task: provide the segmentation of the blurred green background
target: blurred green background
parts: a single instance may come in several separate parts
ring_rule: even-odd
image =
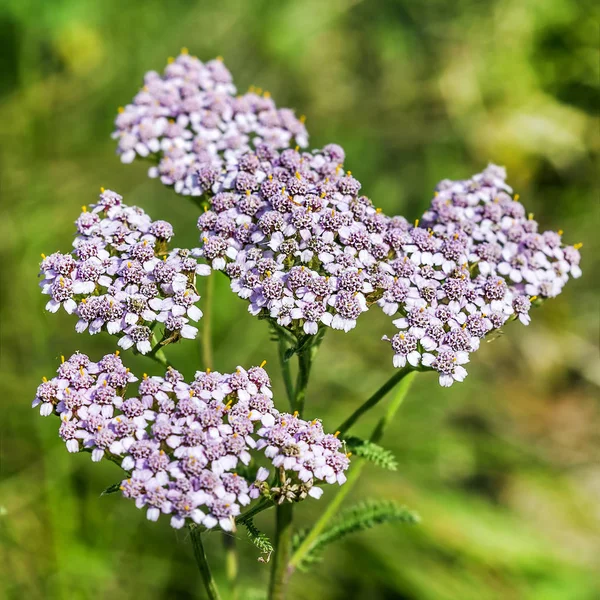
[[[313,0],[306,2],[233,1],[3,0],[0,9],[0,160],[3,213],[0,221],[2,321],[0,535],[0,596],[9,599],[202,599],[203,592],[185,533],[172,531],[167,521],[151,525],[131,502],[98,493],[120,477],[114,464],[92,464],[88,455],[68,455],[57,435],[56,422],[41,419],[29,406],[40,377],[53,375],[60,355],[80,350],[96,358],[114,349],[114,338],[75,334],[72,317],[45,314],[36,279],[40,253],[69,249],[80,206],[94,201],[101,185],[116,190],[157,217],[174,222],[178,246],[196,243],[196,208],[146,176],[146,165],[121,166],[110,138],[115,111],[135,94],[147,69],[159,69],[184,45],[203,60],[222,54],[241,91],[252,83],[270,91],[278,103],[306,114],[313,148],[335,141],[346,147],[348,168],[363,182],[363,189],[385,211],[415,219],[427,205],[438,179],[469,177],[491,161],[508,166],[510,182],[544,228],[564,229],[567,242],[583,242],[583,278],[569,284],[562,296],[535,313],[531,327],[509,326],[505,335],[476,353],[466,383],[441,390],[433,376],[421,375],[384,442],[396,452],[401,466],[396,474],[370,468],[351,498],[393,498],[421,512],[421,526],[385,526],[331,548],[311,575],[297,574],[292,581],[290,598],[450,600],[525,599],[588,600],[600,598],[600,370],[598,357],[599,201],[594,159],[598,146],[598,13],[594,2],[584,0],[398,1]],[[320,415],[331,429],[392,374],[390,348],[378,340],[389,324],[373,310],[351,334],[327,334],[309,391],[307,414]],[[268,360],[281,404],[284,394],[266,326],[247,315],[246,304],[229,293],[226,278],[219,278],[215,316],[215,361],[221,371]],[[238,532],[245,600],[269,574],[242,531]],[[188,377],[200,366],[199,344],[187,341],[167,353]],[[207,545],[219,578],[223,578],[220,535],[209,535]],[[309,523],[329,498],[306,503],[297,512],[300,522]],[[127,364],[139,371],[159,372],[152,362],[126,355]],[[270,518],[263,514],[256,524],[271,532]],[[357,430],[366,434],[376,415]]]

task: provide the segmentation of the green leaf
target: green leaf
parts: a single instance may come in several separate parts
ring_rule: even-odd
[[[369,529],[377,525],[394,522],[400,522],[414,525],[420,521],[418,514],[392,501],[381,501],[369,500],[360,503],[342,512],[322,534],[318,536],[299,567],[304,570],[321,560],[323,550],[327,545],[341,540],[348,535]],[[293,542],[294,550],[298,548],[311,529],[305,529],[294,535]]]
[[[398,463],[392,452],[372,442],[356,437],[350,437],[345,440],[347,449],[354,454],[374,463],[379,467],[393,471],[397,470]]]
[[[247,530],[248,535],[253,544],[258,548],[263,556],[260,556],[258,560],[261,562],[268,563],[274,550],[273,546],[267,535],[258,530],[251,519],[243,523]]]
[[[119,482],[112,484],[102,491],[101,496],[107,495],[119,492],[122,484],[122,482]]]

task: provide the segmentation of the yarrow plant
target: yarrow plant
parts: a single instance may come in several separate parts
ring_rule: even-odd
[[[59,435],[69,452],[89,452],[93,461],[110,460],[122,468],[122,480],[106,489],[133,500],[152,522],[164,515],[175,529],[188,527],[209,598],[220,598],[203,546],[203,533],[215,527],[229,533],[244,525],[263,562],[272,562],[269,599],[284,599],[288,577],[297,569],[306,569],[320,558],[324,546],[356,531],[389,521],[417,522],[416,514],[391,502],[371,501],[337,514],[367,461],[395,471],[395,457],[378,444],[419,370],[435,372],[443,388],[465,379],[465,365],[484,339],[515,319],[528,326],[532,308],[559,294],[569,278],[581,276],[579,245],[564,246],[561,232],[542,232],[506,182],[505,170],[492,164],[467,181],[441,181],[427,211],[412,224],[402,216],[387,217],[362,191],[361,183],[344,167],[345,151],[335,143],[310,151],[304,121],[288,109],[278,109],[269,94],[255,88],[238,96],[230,73],[220,59],[204,63],[184,51],[160,73],[148,72],[141,91],[116,117],[117,152],[124,164],[140,158],[152,161],[148,174],[181,195],[189,196],[200,211],[198,248],[169,248],[174,229],[166,221],[153,221],[141,208],[124,204],[119,193],[102,189],[99,199],[77,217],[73,251],[42,256],[40,284],[50,312],[64,311],[77,317],[75,331],[116,335],[118,347],[152,358],[166,370],[161,376],[136,375],[124,366],[118,351],[96,360],[77,352],[59,365],[56,377],[41,382],[33,403],[42,416],[57,415]],[[396,331],[383,339],[392,346],[394,373],[332,433],[326,433],[320,419],[304,420],[304,409],[311,368],[322,339],[328,329],[350,332],[371,307],[388,315]],[[290,412],[276,407],[265,365],[223,374],[210,369],[210,310],[214,272],[224,273],[234,294],[247,301],[249,314],[267,321],[277,345]],[[204,363],[190,382],[168,362],[164,347],[199,335],[197,324],[203,316],[199,302],[206,311],[202,329]],[[320,498],[327,485],[342,486],[310,529],[293,534],[293,507],[309,497]],[[393,400],[368,439],[347,436],[348,431],[395,387]],[[273,508],[276,519],[274,543],[254,526],[253,516]],[[232,537],[225,537],[230,590],[236,596],[237,560]],[[207,277],[206,298],[199,298],[197,277]],[[297,359],[296,380],[292,377],[294,355]]]

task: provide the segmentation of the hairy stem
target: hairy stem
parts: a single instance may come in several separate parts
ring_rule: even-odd
[[[292,535],[292,527],[293,505],[288,502],[284,502],[276,507],[276,522],[275,551],[272,565],[270,585],[269,586],[269,600],[283,600],[285,597],[285,590],[289,573],[288,565],[291,553]]]
[[[397,371],[368,399],[347,418],[338,428],[342,438],[349,430],[360,418],[364,414],[378,404],[387,394],[391,390],[405,377],[412,371],[412,367],[408,366]]]
[[[216,583],[213,577],[207,560],[201,536],[201,530],[197,527],[190,527],[192,543],[194,552],[195,559],[202,577],[208,596],[209,600],[220,600],[220,595],[217,588]]]
[[[325,511],[317,521],[293,556],[290,562],[290,568],[294,569],[300,564],[328,523],[337,512],[342,503],[356,484],[366,462],[365,459],[359,458],[355,462],[350,471],[346,482],[339,490]],[[385,414],[380,420],[369,438],[370,442],[378,442],[381,438],[387,427],[405,398],[416,373],[412,371],[402,378],[399,386]]]
[[[213,369],[212,330],[212,308],[214,292],[214,282],[215,276],[212,272],[206,279],[206,284],[203,302],[204,308],[202,322],[202,335],[201,340],[202,356],[205,369]]]

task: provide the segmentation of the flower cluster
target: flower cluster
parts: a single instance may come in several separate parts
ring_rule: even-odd
[[[160,179],[163,184],[174,187],[176,192],[186,195],[200,196],[205,192],[216,192],[225,180],[231,177],[227,172],[231,169],[236,170],[241,156],[258,144],[265,143],[274,148],[285,148],[296,145],[307,146],[307,134],[303,121],[296,118],[291,109],[277,109],[269,94],[253,88],[246,94],[237,97],[230,72],[219,59],[204,63],[184,51],[175,60],[171,59],[162,76],[153,71],[146,74],[143,88],[125,108],[120,109],[113,137],[118,140],[118,149],[122,162],[130,163],[137,157],[154,157],[158,164],[150,168],[149,175]]]
[[[564,247],[561,243],[561,232],[538,233],[538,225],[519,202],[505,182],[505,170],[491,164],[484,172],[467,181],[442,181],[431,206],[424,215],[420,227],[391,226],[386,237],[395,248],[395,256],[389,263],[394,271],[394,282],[384,293],[379,303],[387,314],[401,313],[394,323],[400,331],[389,340],[394,351],[394,365],[432,368],[439,372],[440,385],[447,386],[466,377],[464,365],[486,335],[502,326],[510,319],[518,319],[526,326],[530,320],[529,311],[532,304],[557,295],[570,276],[577,277],[581,274],[577,247]]]
[[[230,277],[232,290],[250,303],[249,310],[252,314],[269,317],[296,333],[315,334],[323,325],[349,332],[355,325],[357,319],[367,308],[383,274],[380,262],[388,256],[391,248],[383,238],[389,219],[376,209],[367,197],[358,195],[361,185],[350,173],[343,170],[344,151],[332,143],[322,150],[311,153],[289,149],[279,152],[266,145],[261,145],[241,158],[240,169],[228,188],[210,197],[210,208],[197,219],[201,234],[201,255],[217,270],[222,270]]]
[[[562,242],[562,231],[538,231],[539,227],[532,214],[527,214],[517,195],[511,196],[513,190],[506,184],[506,169],[491,164],[486,170],[465,181],[444,180],[438,184],[437,193],[423,219],[424,224],[436,232],[447,236],[467,234],[467,257],[470,265],[475,265],[478,273],[485,276],[492,275],[503,277],[514,294],[552,298],[558,295],[570,277],[577,278],[581,276],[579,245],[566,247]]]
[[[74,251],[68,254],[56,253],[43,257],[41,264],[42,292],[51,297],[45,308],[55,313],[61,306],[69,313],[75,313],[79,318],[76,327],[77,332],[97,333],[103,329],[120,336],[118,344],[125,349],[135,346],[141,354],[150,352],[154,326],[159,323],[164,324],[163,343],[175,342],[182,337],[194,338],[199,330],[189,323],[197,321],[203,316],[196,304],[200,298],[195,287],[196,275],[209,275],[209,266],[199,264],[190,251],[180,249],[168,250],[168,243],[173,235],[173,227],[165,221],[153,221],[141,208],[123,205],[121,196],[109,190],[103,190],[96,205],[92,205],[91,210],[85,208],[76,222],[77,232],[74,242]]]
[[[184,53],[168,65],[163,77],[153,72],[146,74],[146,86],[117,118],[120,157],[127,163],[137,155],[155,154],[160,162],[149,173],[184,194],[201,195],[205,211],[198,220],[202,248],[192,252],[230,277],[232,291],[249,302],[249,313],[274,321],[298,337],[315,335],[327,327],[348,332],[371,305],[377,304],[400,330],[391,339],[394,366],[436,370],[444,387],[463,380],[467,373],[463,366],[484,337],[514,318],[528,325],[531,306],[559,294],[567,279],[580,276],[578,246],[563,247],[560,232],[541,232],[507,185],[505,170],[493,165],[467,181],[442,181],[427,213],[413,227],[402,217],[389,217],[380,212],[366,196],[360,196],[361,183],[343,168],[344,150],[333,143],[319,151],[305,152],[291,146],[307,144],[306,128],[288,111],[277,110],[271,100],[253,92],[236,98],[230,74],[219,60],[204,64]]]
[[[94,462],[106,457],[120,464],[129,475],[119,486],[124,496],[135,500],[137,508],[146,509],[148,519],[156,521],[161,514],[171,514],[171,525],[178,529],[191,520],[208,528],[218,525],[225,530],[233,530],[241,508],[260,496],[279,502],[302,500],[308,495],[317,498],[323,493],[317,482],[343,484],[349,460],[336,436],[324,434],[320,421],[305,422],[296,415],[280,414],[273,404],[269,376],[262,366],[245,370],[240,367],[233,373],[197,372],[193,381],[188,384],[180,373],[170,367],[163,377],[143,377],[139,384],[137,397],[126,397],[126,387],[138,379],[123,365],[118,353],[106,355],[97,364],[78,352],[60,365],[55,378],[42,381],[32,406],[40,406],[41,415],[57,414],[61,421],[59,432],[69,452],[90,451]],[[280,485],[269,485],[269,469],[255,466],[250,460],[264,454],[277,472]]]

